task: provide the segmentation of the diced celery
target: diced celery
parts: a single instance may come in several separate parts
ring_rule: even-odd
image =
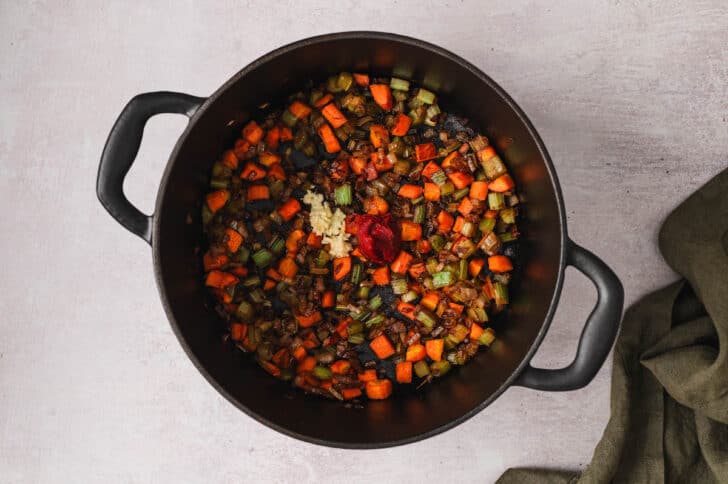
[[[512,208],[508,208],[506,209],[501,210],[499,214],[502,221],[507,224],[511,224],[515,223],[516,211]]]
[[[496,281],[493,285],[495,294],[495,301],[496,305],[500,306],[507,305],[509,301],[508,287],[502,283]]]
[[[440,361],[436,361],[431,364],[430,369],[433,376],[438,377],[445,375],[451,368],[451,364],[445,360]]]
[[[352,204],[352,190],[350,184],[345,184],[340,186],[335,189],[335,200],[337,205],[342,206],[346,206]]]
[[[422,103],[427,104],[432,104],[435,100],[435,94],[430,91],[426,90],[427,89],[420,88],[418,91],[417,95],[417,99],[421,101]]]
[[[424,360],[420,360],[414,364],[414,369],[415,373],[419,378],[423,378],[429,375],[430,374],[430,370],[428,365],[426,361]]]
[[[435,288],[440,288],[445,287],[451,285],[454,281],[453,274],[449,271],[440,271],[442,272],[437,272],[433,274],[433,284]]]
[[[273,254],[269,250],[265,249],[260,249],[252,255],[252,259],[256,266],[261,268],[270,265],[273,259]]]
[[[398,295],[405,294],[408,290],[408,286],[406,278],[401,277],[397,278],[392,278],[391,283],[392,290],[394,294]]]
[[[378,309],[382,306],[383,302],[383,301],[380,295],[376,295],[370,299],[368,303],[368,307],[373,311]]]
[[[395,90],[408,91],[410,85],[409,81],[393,77],[390,82],[390,85],[391,89]]]
[[[481,219],[481,220],[478,227],[481,233],[484,234],[488,233],[488,232],[492,231],[495,226],[496,222],[494,218],[489,218],[485,217]]]
[[[482,333],[478,339],[479,343],[485,346],[490,346],[494,340],[495,340],[496,336],[494,332],[491,328],[486,328],[483,333]]]
[[[500,210],[506,207],[505,206],[504,197],[502,193],[490,192],[488,195],[488,202],[490,210]]]

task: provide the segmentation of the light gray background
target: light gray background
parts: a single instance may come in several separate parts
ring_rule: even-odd
[[[412,35],[443,46],[473,62],[500,83],[528,113],[549,148],[562,183],[572,237],[604,258],[624,281],[627,303],[675,278],[656,250],[656,230],[669,209],[723,168],[728,160],[728,15],[724,1],[510,1],[498,3],[397,1],[388,8],[376,1],[238,2],[221,4],[173,0],[165,2],[0,2],[0,357],[0,482],[445,482],[491,482],[509,466],[584,467],[608,418],[609,370],[606,366],[586,389],[558,394],[512,388],[482,413],[453,430],[422,442],[384,451],[345,451],[314,446],[280,435],[239,412],[208,385],[186,357],[170,329],[157,296],[148,246],[113,222],[96,200],[94,188],[98,159],[110,127],[127,100],[137,93],[165,89],[206,96],[247,63],[280,45],[312,35],[340,30],[375,29]],[[569,268],[557,317],[534,363],[555,367],[568,363],[596,294],[584,276]],[[164,115],[149,122],[140,156],[125,184],[130,199],[150,211],[166,157],[185,124],[184,117]]]

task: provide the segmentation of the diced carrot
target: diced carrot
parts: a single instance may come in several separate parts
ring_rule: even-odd
[[[474,180],[473,176],[468,173],[458,172],[454,172],[449,174],[448,173],[448,177],[453,184],[457,189],[462,189],[468,187]]]
[[[454,224],[452,228],[452,231],[458,233],[461,231],[464,224],[465,220],[462,216],[457,216],[455,220]]]
[[[205,272],[215,269],[219,269],[223,267],[228,263],[229,259],[227,255],[222,253],[214,255],[209,251],[205,253],[203,259],[203,263]]]
[[[440,338],[438,339],[432,339],[425,342],[426,353],[428,357],[435,361],[441,361],[444,348],[444,339]]]
[[[482,258],[474,258],[469,261],[468,267],[470,275],[474,277],[478,276],[482,269],[485,265],[485,260]]]
[[[293,135],[291,129],[286,126],[282,126],[284,127],[280,127],[280,134],[279,141],[282,142],[289,141],[293,139]]]
[[[378,268],[373,272],[372,277],[373,280],[376,285],[388,285],[391,281],[390,277],[389,266],[383,266]]]
[[[473,181],[470,187],[469,197],[473,199],[484,200],[487,198],[488,188],[488,183],[484,181]]]
[[[421,196],[423,192],[423,188],[421,186],[409,184],[402,184],[397,194],[405,198],[413,199],[417,198]]]
[[[238,159],[246,158],[250,148],[250,143],[246,140],[241,138],[236,140],[233,150],[234,153]]]
[[[305,356],[296,368],[296,372],[299,373],[310,371],[316,366],[317,361],[315,357],[311,356]]]
[[[266,276],[272,280],[277,281],[281,281],[282,277],[280,273],[272,267],[267,270],[266,275]]]
[[[426,265],[423,261],[409,266],[408,273],[413,279],[418,279],[422,274],[426,272]]]
[[[454,220],[453,216],[446,212],[447,211],[441,210],[437,217],[438,227],[439,232],[447,233],[451,230],[453,226]]]
[[[461,315],[465,307],[461,304],[449,302],[448,307],[456,313],[456,314]]]
[[[471,340],[477,340],[479,337],[484,331],[484,329],[476,323],[473,322],[470,329],[469,338]]]
[[[239,248],[243,241],[243,237],[236,231],[228,227],[225,232],[226,244],[227,247],[230,252],[233,253],[237,252]]]
[[[292,279],[296,275],[298,271],[298,267],[293,257],[288,257],[288,256],[281,259],[278,267],[278,271],[283,278]]]
[[[431,244],[428,240],[424,239],[417,241],[416,246],[416,251],[421,254],[426,254],[430,252],[432,248]]]
[[[377,173],[388,171],[394,168],[394,163],[390,160],[389,156],[381,156],[377,153],[372,153],[371,160]]]
[[[422,239],[422,227],[420,224],[408,221],[403,220],[400,225],[401,225],[401,240],[406,242],[407,241],[414,241]]]
[[[296,347],[293,352],[293,356],[296,360],[300,362],[301,361],[306,357],[307,353],[305,347],[301,346]]]
[[[280,368],[288,368],[290,365],[290,360],[291,356],[287,348],[281,348],[272,356],[271,360],[274,364]]]
[[[358,230],[358,215],[354,214],[351,214],[346,216],[345,223],[345,233],[350,234],[356,235]]]
[[[450,153],[450,154],[446,156],[441,165],[443,169],[452,166],[457,159],[461,157],[460,153],[458,151],[454,151]]]
[[[334,259],[333,264],[333,274],[334,280],[340,281],[349,274],[351,270],[352,266],[352,261],[350,256],[343,257]]]
[[[222,289],[227,287],[238,283],[239,278],[234,275],[227,272],[216,270],[212,270],[207,274],[206,283],[207,286]]]
[[[341,392],[344,399],[346,400],[350,400],[358,397],[361,396],[362,392],[360,388],[344,388]]]
[[[312,349],[317,347],[320,346],[320,342],[315,332],[312,332],[304,339],[303,344],[306,349]]]
[[[421,174],[424,178],[431,179],[432,175],[437,172],[442,170],[440,166],[434,161],[431,161],[425,165]]]
[[[374,147],[377,148],[389,143],[389,134],[384,125],[378,124],[372,124],[370,127],[370,140]]]
[[[415,312],[416,308],[413,304],[404,302],[399,300],[397,307],[398,312],[409,319],[414,320],[415,318]]]
[[[246,267],[240,266],[233,266],[228,269],[229,272],[239,277],[246,277],[248,274],[248,270]]]
[[[312,109],[308,106],[297,100],[290,105],[288,109],[292,115],[298,119],[301,119],[306,117],[311,113]]]
[[[318,133],[322,140],[328,153],[335,153],[340,151],[341,149],[339,142],[332,129],[328,124],[324,124],[318,129]]]
[[[513,180],[509,174],[504,174],[490,182],[488,185],[489,190],[496,192],[505,192],[514,188],[515,184]]]
[[[439,201],[441,194],[440,189],[437,184],[426,182],[424,185],[424,198],[429,201]]]
[[[274,163],[269,169],[267,174],[268,176],[278,180],[286,180],[286,174],[283,168],[280,163]]]
[[[302,208],[300,203],[296,198],[291,198],[282,205],[277,210],[281,217],[285,221],[290,221]]]
[[[265,142],[266,146],[270,149],[274,149],[277,147],[280,137],[280,128],[276,126],[270,129],[266,135]]]
[[[281,157],[277,154],[269,151],[265,151],[259,154],[258,158],[261,164],[267,167],[269,167],[277,163],[281,163]]]
[[[400,251],[397,257],[391,264],[391,268],[392,272],[402,274],[406,274],[413,257],[412,255],[404,251]]]
[[[438,157],[438,152],[436,147],[434,143],[430,142],[431,143],[417,144],[415,147],[415,157],[417,162],[423,162],[428,160],[433,159]]]
[[[230,192],[226,190],[218,190],[207,194],[206,198],[206,202],[209,208],[212,213],[216,213],[220,209],[224,207],[230,197]]]
[[[407,348],[406,353],[406,361],[411,362],[415,362],[420,361],[425,359],[427,355],[425,348],[422,344],[413,344]]]
[[[395,123],[391,129],[391,134],[395,136],[403,136],[407,134],[412,123],[412,119],[407,115],[403,113],[399,113],[395,119]]]
[[[331,124],[333,128],[338,128],[347,123],[347,119],[336,106],[334,103],[329,103],[321,111],[326,120]]]
[[[383,110],[387,111],[391,110],[393,104],[391,91],[389,86],[385,84],[371,84],[369,87],[374,100]]]
[[[489,300],[493,300],[495,297],[495,293],[491,278],[488,275],[484,284],[482,288],[484,294]]]
[[[375,380],[367,382],[365,388],[366,393],[368,398],[372,400],[383,400],[388,398],[392,393],[392,382],[386,378],[382,380]]]
[[[300,229],[296,229],[291,232],[287,238],[285,246],[287,250],[289,255],[297,253],[299,249],[302,244],[301,242],[305,236],[305,232]]]
[[[247,334],[248,326],[244,324],[238,323],[232,323],[230,326],[230,336],[233,341],[242,341]]]
[[[230,303],[232,300],[232,295],[227,291],[223,289],[217,288],[212,288],[211,290],[218,300],[226,304]]]
[[[336,331],[339,336],[343,339],[347,338],[348,336],[348,326],[353,320],[352,318],[348,317],[343,319],[342,319],[336,327]],[[333,294],[333,291],[329,291],[332,292]]]
[[[377,356],[380,359],[385,359],[391,356],[396,352],[392,344],[389,340],[386,335],[382,334],[371,341],[369,345],[372,350]]]
[[[457,209],[462,215],[466,216],[470,214],[472,212],[473,208],[473,204],[470,198],[466,197],[461,200],[461,201]]]
[[[301,327],[305,327],[304,328],[312,326],[322,320],[322,314],[318,311],[316,311],[311,314],[307,315],[296,315],[295,317]]]
[[[264,185],[253,185],[248,188],[247,195],[247,201],[264,200],[270,198],[270,194],[268,186]]]
[[[281,373],[279,368],[273,364],[267,361],[262,360],[258,360],[258,362],[265,371],[272,375],[276,377],[280,376],[280,372]]]
[[[324,95],[314,103],[314,106],[319,109],[329,104],[333,99],[333,95],[331,93],[327,93]]]
[[[513,269],[512,263],[508,257],[503,255],[496,255],[488,257],[488,266],[490,271],[497,273],[507,272]]]
[[[324,293],[322,297],[322,307],[325,308],[334,307],[335,305],[335,292],[330,290],[325,292]]]
[[[322,237],[313,232],[311,232],[308,236],[306,240],[306,245],[307,245],[312,248],[316,249],[320,249],[322,246]]]
[[[363,382],[367,382],[376,380],[377,378],[377,374],[375,369],[368,369],[358,374],[358,379]]]
[[[238,158],[235,154],[233,150],[228,150],[223,153],[222,158],[222,163],[226,166],[234,170],[238,168]]]
[[[409,361],[402,361],[404,362],[397,363],[395,371],[397,383],[412,383],[412,370],[413,364]]]
[[[348,161],[343,159],[336,160],[330,165],[329,170],[332,179],[335,180],[344,181],[348,176],[350,167]]]
[[[489,160],[494,156],[496,156],[496,153],[492,146],[488,146],[477,152],[477,156],[482,163],[484,163]]]
[[[369,78],[368,74],[356,73],[354,73],[353,76],[354,80],[357,84],[361,86],[365,86],[369,85]]]
[[[389,204],[382,198],[376,195],[375,195],[364,200],[364,209],[367,214],[376,215],[381,215],[386,214],[389,210]]]
[[[261,166],[253,162],[248,162],[243,169],[240,174],[240,178],[245,180],[252,181],[260,180],[266,176],[266,170]]]
[[[350,362],[346,360],[338,360],[331,364],[330,367],[331,371],[336,374],[347,374],[351,366]]]
[[[365,168],[367,164],[367,159],[360,157],[351,157],[349,160],[349,164],[352,170],[355,174],[359,175],[363,174]]]
[[[261,127],[253,120],[248,123],[242,130],[242,136],[252,145],[257,145],[263,137],[263,131]]]
[[[358,258],[363,261],[364,261],[368,260],[363,256],[359,247],[356,247],[351,253],[351,255]]]

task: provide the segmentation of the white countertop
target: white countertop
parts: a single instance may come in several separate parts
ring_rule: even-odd
[[[571,237],[603,258],[622,278],[628,303],[675,278],[656,251],[656,233],[662,219],[676,203],[726,166],[728,159],[728,12],[723,0],[691,2],[573,1],[444,2],[398,1],[386,10],[376,2],[311,0],[307,2],[137,2],[4,2],[0,8],[0,205],[0,274],[0,482],[399,482],[491,482],[508,467],[529,465],[579,469],[587,463],[609,415],[609,367],[605,367],[588,388],[558,395],[513,387],[482,413],[453,430],[418,443],[381,451],[348,451],[315,446],[283,436],[239,412],[206,383],[179,346],[164,315],[154,284],[149,246],[116,224],[97,202],[94,190],[98,160],[108,131],[125,103],[137,92],[172,89],[205,97],[251,60],[287,42],[330,31],[365,29],[398,32],[439,44],[476,64],[503,86],[530,116],[550,151],[562,183]],[[572,358],[582,324],[595,301],[595,292],[584,276],[569,268],[558,313],[534,363],[556,368]],[[125,184],[129,199],[150,211],[166,158],[185,124],[183,116],[163,115],[149,122],[141,152]]]

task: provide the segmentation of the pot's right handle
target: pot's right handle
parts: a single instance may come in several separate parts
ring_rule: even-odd
[[[604,262],[592,253],[569,240],[567,247],[567,264],[573,266],[587,276],[596,286],[598,297],[596,305],[589,316],[582,332],[574,361],[565,368],[555,370],[538,368],[528,365],[521,374],[514,384],[534,389],[552,391],[564,391],[578,389],[588,384],[594,377],[607,357],[617,335],[623,307],[623,287],[616,275]]]
[[[135,96],[125,107],[111,130],[102,154],[97,179],[97,196],[104,207],[121,225],[151,244],[152,238],[152,217],[143,213],[128,200],[123,192],[123,181],[134,161],[140,146],[145,124],[154,115],[164,113],[174,113],[192,116],[205,99],[185,94],[172,92],[152,92]]]

